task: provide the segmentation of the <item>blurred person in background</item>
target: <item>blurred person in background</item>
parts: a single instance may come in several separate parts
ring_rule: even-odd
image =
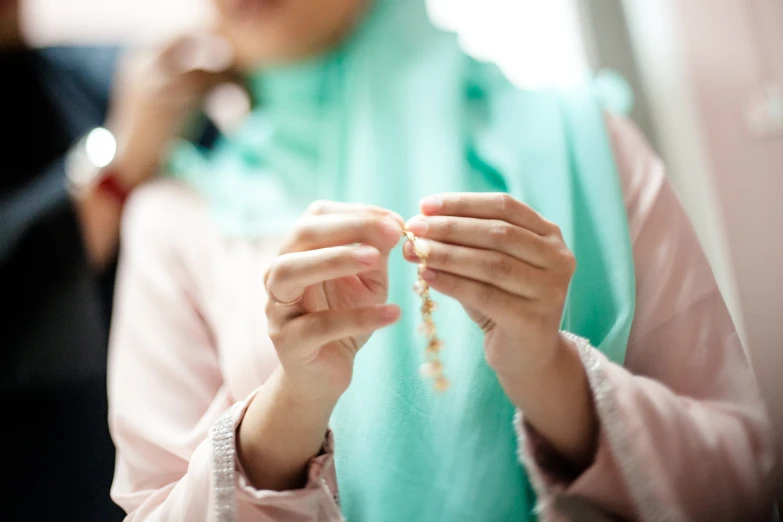
[[[122,513],[111,501],[109,494],[115,455],[106,420],[106,352],[110,302],[123,201],[132,190],[155,173],[159,155],[192,106],[206,87],[224,76],[218,73],[170,68],[170,74],[161,74],[155,64],[169,57],[171,50],[146,65],[143,74],[131,74],[128,81],[119,82],[111,113],[107,115],[118,50],[113,48],[28,48],[21,32],[18,1],[0,1],[0,101],[5,131],[0,142],[0,306],[2,310],[0,399],[5,419],[2,432],[5,468],[11,479],[4,496],[3,520],[42,520],[107,521],[121,519]],[[114,131],[116,139],[107,130],[94,131],[105,124]]]
[[[242,126],[221,139],[210,153],[183,144],[170,159],[170,178],[138,190],[126,210],[109,360],[110,427],[119,453],[112,496],[133,521],[216,520],[490,521],[577,518],[663,520],[764,520],[771,510],[770,475],[774,460],[768,419],[743,350],[708,263],[653,151],[630,122],[603,113],[588,85],[565,91],[519,91],[492,66],[475,62],[460,52],[456,36],[439,31],[429,23],[423,0],[255,1],[216,0],[223,29],[257,104]],[[435,331],[446,344],[431,343],[427,348],[444,356],[421,367],[442,393],[418,375],[421,341],[414,333],[422,302],[412,291],[418,258],[410,242],[397,252],[404,226],[413,233],[429,267],[420,274],[436,294]]]

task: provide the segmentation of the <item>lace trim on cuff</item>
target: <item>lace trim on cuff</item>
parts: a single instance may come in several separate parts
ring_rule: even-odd
[[[616,391],[608,376],[597,351],[590,345],[589,341],[564,331],[564,335],[576,345],[587,373],[589,382],[594,395],[596,409],[603,429],[629,491],[631,497],[638,510],[641,519],[653,522],[672,522],[680,520],[666,506],[662,506],[651,487],[645,469],[641,467],[632,447],[632,441],[627,429],[626,421],[620,413],[616,398]]]
[[[217,522],[235,522],[237,509],[236,502],[236,457],[234,416],[237,404],[230,408],[216,421],[211,430],[211,436],[213,451],[213,469],[214,499],[215,513]]]
[[[602,428],[605,434],[641,519],[653,522],[679,522],[680,519],[665,506],[661,506],[647,479],[644,468],[640,466],[635,456],[625,421],[620,413],[616,398],[616,391],[606,372],[606,368],[596,349],[591,346],[588,340],[567,332],[561,332],[576,346],[586,372]],[[527,454],[523,413],[518,410],[515,415],[513,423],[518,441],[518,460],[528,471],[531,483],[539,499],[536,508],[536,513],[541,514],[541,520],[550,520],[552,515],[550,510],[553,500],[553,495],[561,489],[554,485],[547,484],[543,474],[532,455]]]

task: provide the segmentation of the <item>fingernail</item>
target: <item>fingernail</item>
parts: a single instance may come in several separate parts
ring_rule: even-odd
[[[412,244],[410,242],[406,241],[403,246],[403,253],[406,258],[410,261],[418,261],[418,260],[415,255]]]
[[[422,279],[426,281],[431,282],[435,280],[436,278],[436,272],[429,268],[424,270],[421,274]]]
[[[428,223],[423,220],[419,218],[415,218],[407,223],[407,227],[409,231],[418,236],[426,234],[429,228]]]
[[[382,320],[392,320],[396,319],[399,315],[399,311],[400,311],[398,307],[394,305],[388,305],[381,309],[380,316]]]
[[[443,201],[439,198],[434,196],[428,196],[420,201],[420,208],[425,212],[436,212],[441,209],[443,205]]]
[[[372,264],[378,259],[379,253],[375,248],[368,246],[360,246],[354,250],[354,255],[357,260],[363,264]]]

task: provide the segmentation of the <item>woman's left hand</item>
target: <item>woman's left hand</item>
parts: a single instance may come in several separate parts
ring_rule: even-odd
[[[408,229],[420,239],[417,246],[428,255],[428,270],[422,275],[432,288],[461,302],[468,314],[485,332],[485,349],[487,361],[501,379],[516,379],[522,374],[538,370],[554,359],[566,342],[559,333],[564,305],[576,262],[564,241],[558,226],[542,217],[528,206],[503,193],[453,193],[428,197],[421,201],[422,214],[408,222]],[[406,243],[403,254],[411,262],[418,262],[410,243]]]

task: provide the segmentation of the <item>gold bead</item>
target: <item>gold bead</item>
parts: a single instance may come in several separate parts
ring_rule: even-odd
[[[442,392],[448,389],[450,385],[449,381],[445,377],[441,375],[436,378],[434,382],[434,387],[437,392]]]
[[[433,362],[426,362],[420,365],[419,372],[420,376],[424,378],[430,378],[435,376],[437,372]]]
[[[427,315],[425,314],[430,314],[436,310],[437,306],[435,302],[431,300],[428,299],[423,302],[421,308],[421,313]]]
[[[428,283],[421,278],[427,267],[427,253],[417,248],[417,238],[409,230],[403,230],[403,236],[412,243],[413,251],[419,261],[418,266],[418,278],[412,289],[421,297],[421,306],[422,322],[418,327],[418,331],[427,336],[426,352],[428,361],[422,364],[419,369],[420,376],[427,378],[434,378],[434,387],[437,392],[445,391],[449,386],[449,382],[443,374],[443,366],[439,358],[438,354],[443,347],[443,343],[437,337],[436,327],[432,319],[432,312],[436,311],[437,305],[430,297]]]
[[[417,329],[420,334],[429,336],[433,334],[435,330],[435,327],[433,323],[425,320],[424,322],[420,323]]]
[[[414,284],[413,289],[418,295],[422,296],[426,293],[428,289],[428,285],[424,282],[422,281],[418,281]]]

